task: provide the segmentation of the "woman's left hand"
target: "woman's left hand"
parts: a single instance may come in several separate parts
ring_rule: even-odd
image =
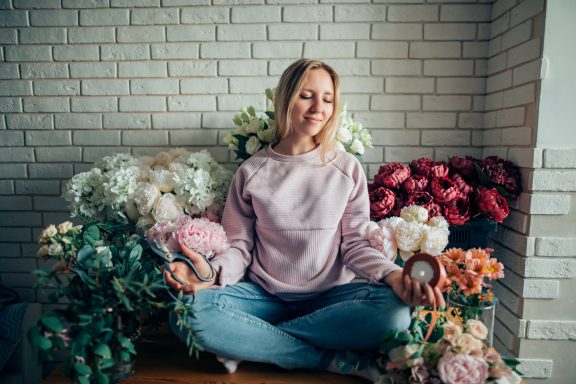
[[[433,306],[435,303],[437,308],[444,308],[446,305],[443,294],[438,287],[433,288],[427,283],[422,285],[417,279],[411,279],[408,275],[404,276],[402,269],[389,274],[383,281],[391,287],[395,293],[405,304],[413,306]]]

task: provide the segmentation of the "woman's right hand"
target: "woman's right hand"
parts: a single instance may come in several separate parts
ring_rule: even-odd
[[[168,271],[164,271],[167,283],[176,290],[186,293],[194,293],[214,285],[216,280],[216,275],[210,282],[204,282],[198,279],[193,270],[185,262],[173,262],[168,266],[179,279],[187,283],[187,285],[183,285],[174,279]],[[181,253],[189,259],[191,260],[201,276],[208,278],[213,273],[211,268],[207,261],[199,253],[194,251],[181,243]]]

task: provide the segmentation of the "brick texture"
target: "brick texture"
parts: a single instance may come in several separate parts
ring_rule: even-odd
[[[408,162],[423,155],[441,161],[452,155],[479,157],[497,153],[522,167],[524,193],[511,205],[512,213],[494,238],[496,248],[504,247],[503,258],[515,274],[497,289],[503,308],[498,314],[501,324],[515,324],[497,328],[497,342],[523,355],[524,339],[572,340],[574,324],[540,319],[520,312],[522,299],[554,301],[566,294],[563,282],[574,278],[575,237],[560,237],[539,231],[531,216],[544,219],[560,216],[566,221],[575,214],[573,199],[576,188],[576,153],[574,148],[536,148],[537,123],[545,8],[545,0],[451,1],[265,0],[217,0],[207,1],[164,0],[50,1],[6,0],[0,12],[0,228],[1,261],[30,257],[35,231],[66,213],[60,187],[74,173],[88,168],[102,156],[118,152],[142,154],[173,147],[206,147],[230,169],[237,165],[221,140],[236,112],[247,105],[265,110],[264,89],[274,87],[282,71],[297,57],[321,58],[338,70],[342,80],[342,98],[355,118],[372,131],[375,146],[362,159],[369,177],[386,161]],[[527,370],[532,377],[554,378],[553,365],[543,356],[536,356],[537,367]],[[24,260],[20,267],[1,272],[2,283],[15,282],[31,263]],[[41,300],[30,287],[18,287],[33,299]]]

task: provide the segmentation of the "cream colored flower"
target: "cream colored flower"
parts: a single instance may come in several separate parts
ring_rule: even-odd
[[[51,238],[57,235],[58,231],[55,225],[52,224],[45,228],[41,235],[41,237],[46,238]]]
[[[447,229],[449,228],[449,224],[446,219],[442,216],[436,216],[432,218],[431,217],[427,224],[432,227],[444,228]]]
[[[402,251],[410,252],[414,252],[419,250],[422,237],[423,233],[422,226],[416,222],[410,222],[404,221],[398,223],[396,227],[396,240],[398,248]]]
[[[483,346],[484,345],[482,341],[467,333],[463,333],[457,340],[456,343],[456,347],[462,352],[468,354],[479,352],[481,353]]]
[[[160,190],[156,184],[146,183],[139,183],[134,194],[134,202],[140,215],[145,215],[151,212],[154,207],[157,203],[161,195]],[[173,181],[172,177],[169,178]]]
[[[447,229],[438,227],[429,227],[424,225],[423,227],[422,238],[420,248],[422,251],[430,254],[434,256],[440,255],[448,244],[449,231]]]
[[[253,119],[245,128],[247,133],[255,133],[259,131],[262,123],[260,119]]]
[[[60,244],[51,244],[48,248],[48,253],[53,256],[61,256],[64,254],[62,245]]]
[[[65,234],[74,227],[74,225],[73,223],[69,221],[62,222],[64,223],[59,224],[57,228],[59,233],[61,234]]]
[[[253,155],[255,153],[260,149],[262,145],[258,137],[256,136],[251,136],[246,143],[246,151],[249,155]]]
[[[480,321],[474,319],[470,319],[466,322],[465,326],[466,332],[470,334],[476,338],[480,340],[485,340],[488,335],[488,330],[486,326]]]
[[[174,220],[183,215],[184,213],[183,207],[178,203],[174,195],[170,193],[166,193],[161,196],[158,201],[152,212],[152,216],[156,221],[163,222]]]
[[[340,127],[337,131],[336,138],[338,141],[346,143],[352,141],[353,137],[353,136],[349,129],[348,129],[344,127]]]
[[[160,192],[169,192],[173,191],[174,187],[174,182],[173,177],[171,172],[166,169],[155,169],[150,172],[150,180],[152,184],[156,185]]]
[[[42,258],[47,257],[45,256],[49,254],[49,249],[47,245],[41,246],[37,253],[37,256]]]
[[[452,345],[456,345],[456,342],[462,334],[462,328],[453,323],[449,322],[448,322],[444,324],[443,329],[443,338]]]
[[[412,205],[402,208],[400,213],[400,217],[404,219],[405,221],[410,222],[424,223],[428,221],[428,212],[425,208],[416,205]]]

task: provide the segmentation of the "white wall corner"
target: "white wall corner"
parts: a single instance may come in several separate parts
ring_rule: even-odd
[[[545,237],[536,238],[535,247],[535,255],[539,256],[564,257],[576,256],[576,238],[563,238]]]
[[[522,374],[524,378],[551,378],[553,370],[553,360],[543,359],[519,359],[520,363],[518,369]]]
[[[527,328],[527,339],[560,340],[576,340],[576,321],[546,320],[529,320]]]

